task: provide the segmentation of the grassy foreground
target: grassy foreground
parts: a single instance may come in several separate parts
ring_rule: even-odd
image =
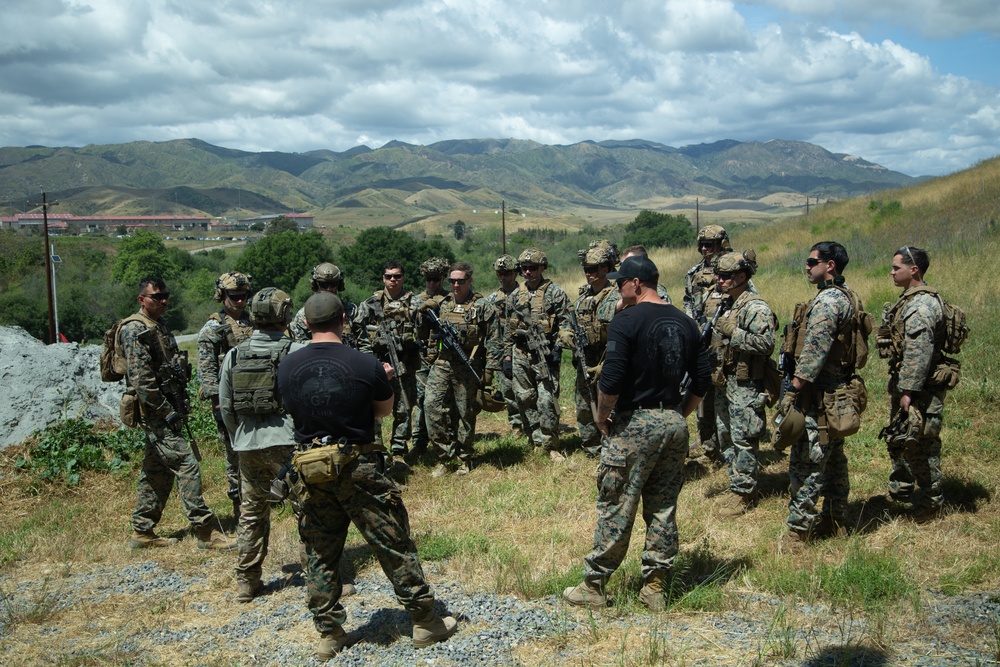
[[[846,277],[876,317],[896,293],[887,272],[893,250],[906,243],[928,248],[932,259],[928,280],[968,313],[972,336],[962,352],[963,379],[946,403],[943,459],[947,511],[941,520],[921,526],[909,520],[907,508],[887,499],[888,459],[877,433],[887,420],[886,365],[874,354],[863,373],[872,399],[860,433],[846,441],[851,473],[850,537],[818,543],[795,557],[777,553],[787,506],[787,457],[763,447],[762,503],[743,518],[724,518],[728,483],[725,472],[690,459],[678,509],[681,546],[670,610],[652,618],[637,601],[642,522],[638,520],[629,557],[610,583],[615,605],[603,614],[565,611],[579,626],[554,618],[552,636],[520,645],[514,654],[525,664],[624,665],[905,664],[904,653],[946,635],[955,653],[935,656],[947,664],[1000,664],[1000,619],[942,628],[930,622],[929,595],[941,593],[957,598],[978,592],[1000,598],[1000,429],[996,417],[1000,317],[990,267],[999,255],[1000,160],[916,187],[814,209],[808,218],[738,229],[733,235],[736,248],[755,247],[762,268],[755,281],[784,324],[796,302],[812,297],[801,266],[812,242],[838,239],[852,256]],[[67,576],[99,566],[120,566],[156,558],[163,567],[206,574],[204,594],[218,601],[224,616],[236,616],[231,556],[195,552],[192,539],[154,554],[129,551],[127,544],[137,465],[116,474],[84,474],[78,487],[41,481],[13,467],[15,448],[0,454],[0,658],[3,664],[134,665],[140,657],[120,647],[126,637],[194,616],[188,593],[149,609],[124,597],[89,605],[65,605]],[[590,548],[595,518],[595,463],[577,453],[560,465],[528,449],[523,438],[512,437],[497,415],[482,414],[477,444],[481,464],[467,477],[430,478],[431,466],[417,466],[403,492],[422,559],[471,590],[503,593],[531,599],[552,595],[579,581],[582,559]],[[206,498],[231,529],[219,449],[211,444],[209,422],[199,416]],[[277,517],[265,577],[298,560],[294,520],[287,510]],[[698,259],[693,250],[652,254],[676,303],[681,299],[683,273]],[[751,650],[730,643],[714,622],[736,616],[757,618],[761,628]],[[81,637],[102,634],[89,653],[74,652],[46,639],[46,627]],[[563,369],[563,421],[566,443],[573,443],[572,370],[566,358]],[[187,525],[173,496],[160,527],[161,534],[180,536]],[[358,573],[378,567],[353,529],[348,546]],[[840,632],[836,645],[818,641],[820,621],[806,609],[825,608],[825,629]],[[552,275],[572,296],[583,281],[579,272]],[[152,651],[143,664],[194,664],[183,658]],[[19,584],[45,582],[29,600],[14,594]],[[210,664],[244,664],[244,656],[219,654]],[[309,624],[291,632],[307,644],[314,638]]]

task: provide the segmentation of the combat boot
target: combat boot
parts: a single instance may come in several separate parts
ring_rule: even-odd
[[[237,581],[237,592],[236,601],[242,603],[249,603],[258,595],[262,587],[260,579],[255,577],[247,579],[241,579]]]
[[[563,599],[572,606],[583,607],[594,609],[602,609],[608,606],[608,601],[605,592],[605,578],[600,576],[586,576],[579,586],[566,588],[562,595]]]
[[[341,625],[336,625],[334,631],[325,632],[321,633],[320,639],[317,643],[314,653],[314,657],[318,660],[323,661],[328,661],[337,655],[347,645],[347,634],[343,629]]]
[[[425,610],[411,611],[413,622],[412,643],[414,648],[426,648],[438,642],[445,641],[456,632],[458,622],[454,617],[450,616],[442,618],[432,609]]]
[[[130,545],[132,549],[155,548],[159,548],[171,546],[179,541],[175,538],[165,538],[156,535],[154,531],[135,531],[130,540]]]
[[[786,553],[793,554],[798,553],[804,550],[810,542],[810,533],[794,530],[790,530],[779,539],[778,549],[779,553]]]
[[[821,538],[843,538],[847,537],[848,533],[846,526],[843,521],[828,515],[822,515],[814,528],[812,532],[814,537]]]
[[[665,570],[655,570],[646,577],[639,594],[640,601],[653,613],[662,612],[666,610],[666,598],[665,600],[667,571]]]
[[[204,550],[212,550],[229,551],[237,548],[237,542],[229,538],[223,533],[210,526],[201,526],[195,529],[195,533],[197,538],[197,548]]]

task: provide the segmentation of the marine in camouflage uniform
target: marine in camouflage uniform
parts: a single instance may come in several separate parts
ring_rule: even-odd
[[[765,371],[774,348],[777,319],[767,303],[750,285],[757,268],[755,252],[751,250],[742,253],[728,253],[721,256],[716,265],[717,291],[727,295],[726,310],[715,322],[711,346],[714,350],[713,384],[717,387],[715,410],[719,443],[728,466],[730,489],[739,499],[735,511],[740,512],[752,506],[758,496],[759,465],[757,460],[759,441],[764,431],[766,395],[764,384]]]
[[[313,292],[326,291],[339,296],[344,305],[346,314],[345,328],[343,334],[345,344],[351,347],[357,347],[357,340],[352,327],[357,310],[356,305],[345,300],[341,294],[345,288],[345,282],[344,275],[340,268],[331,263],[326,262],[318,265],[312,269],[310,286]],[[295,342],[307,342],[311,340],[311,335],[305,316],[304,306],[298,310],[288,327],[287,335]]]
[[[516,258],[508,254],[499,257],[494,263],[493,267],[501,286],[486,297],[487,304],[496,310],[498,327],[498,339],[502,342],[506,332],[507,312],[507,301],[511,293],[519,287],[516,279],[518,267]],[[506,405],[508,424],[516,431],[522,431],[521,415],[513,388],[513,382],[502,373],[495,375],[502,396]]]
[[[233,503],[234,516],[239,516],[240,506],[240,480],[238,455],[234,450],[220,411],[219,386],[219,370],[223,359],[228,351],[251,336],[253,326],[244,308],[252,292],[251,277],[241,273],[232,272],[221,275],[216,282],[214,300],[223,304],[223,309],[211,316],[199,332],[197,344],[199,385],[199,395],[211,403],[219,439],[224,445],[226,452],[226,464],[225,469],[228,486],[227,494]]]
[[[330,473],[307,479],[301,470],[294,490],[300,501],[299,532],[306,549],[305,577],[308,606],[320,638],[314,654],[320,660],[329,660],[348,644],[343,625],[348,615],[341,602],[343,585],[338,571],[350,524],[353,523],[371,548],[391,584],[399,603],[410,613],[413,624],[413,645],[418,649],[446,639],[454,633],[458,624],[453,617],[440,618],[434,610],[434,593],[425,578],[410,532],[409,518],[399,489],[387,474],[385,448],[373,442],[373,425],[392,410],[394,395],[386,374],[392,374],[391,367],[340,343],[344,313],[342,304],[337,296],[320,291],[310,297],[304,308],[313,331],[313,343],[288,355],[279,365],[278,382],[283,405],[293,417],[297,442],[302,450],[320,447],[322,438],[342,444],[338,453],[350,452],[354,457],[340,461]]]
[[[597,385],[606,353],[607,331],[619,300],[619,295],[614,285],[607,278],[608,273],[617,266],[618,248],[607,240],[593,242],[589,249],[578,252],[588,284],[579,287],[579,296],[572,310],[586,341],[584,350],[578,350],[576,342],[578,337],[574,332],[559,331],[559,339],[563,346],[573,350],[576,373],[575,393],[576,417],[582,448],[586,454],[592,457],[599,455],[601,446],[601,435],[594,422],[594,412],[596,405]],[[581,371],[577,358],[582,352],[586,374]]]
[[[919,521],[937,516],[944,504],[941,464],[941,432],[944,403],[948,389],[958,383],[958,362],[944,357],[945,334],[942,302],[936,290],[925,283],[923,278],[930,265],[926,250],[905,245],[893,257],[891,273],[895,286],[904,290],[894,305],[887,304],[878,339],[879,353],[889,362],[890,423],[901,417],[906,421],[905,437],[887,439],[892,468],[889,480],[889,493],[894,500],[914,503]],[[917,498],[913,498],[916,485],[924,492]]]
[[[276,367],[287,353],[303,346],[292,342],[284,333],[292,314],[292,301],[289,295],[275,288],[265,288],[254,295],[249,308],[255,329],[252,336],[224,357],[220,374],[220,410],[234,449],[238,452],[242,500],[237,535],[238,552],[236,568],[237,602],[249,602],[258,594],[261,586],[262,565],[268,550],[273,499],[270,494],[270,486],[282,467],[290,462],[295,442],[292,419],[283,409],[277,392]],[[271,382],[271,392],[266,392],[266,380]]]
[[[380,325],[391,334],[397,345],[398,359],[402,367],[395,369],[392,384],[396,398],[393,414],[390,455],[404,457],[408,452],[408,444],[412,431],[412,410],[416,403],[416,374],[420,366],[416,316],[420,304],[415,295],[404,287],[405,271],[399,262],[389,261],[383,267],[383,289],[376,292],[358,307],[356,318],[356,330],[360,351],[371,353],[384,362],[390,362],[389,347],[376,330]]]
[[[431,475],[438,476],[456,468],[461,475],[470,471],[474,454],[473,443],[478,409],[476,399],[481,386],[491,384],[494,372],[500,368],[499,357],[502,351],[498,337],[496,312],[472,286],[473,267],[465,262],[455,262],[448,270],[451,291],[440,303],[429,299],[422,304],[421,310],[429,321],[428,311],[436,311],[441,321],[455,328],[462,350],[472,364],[472,369],[451,349],[432,336],[432,342],[439,347],[428,377],[426,387],[426,404],[431,446],[438,455],[439,465]],[[458,414],[457,424],[452,414]]]
[[[607,356],[601,377],[597,426],[608,439],[601,450],[597,479],[597,518],[592,551],[585,557],[584,582],[563,592],[563,598],[574,606],[601,608],[607,605],[606,582],[626,556],[641,499],[646,530],[641,562],[644,583],[639,598],[652,612],[665,610],[665,584],[678,551],[677,502],[684,479],[684,462],[689,444],[686,416],[693,411],[710,384],[710,370],[696,324],[674,307],[657,298],[658,269],[646,256],[637,256],[624,260],[619,270],[607,276],[618,283],[618,288],[628,307],[612,320],[608,333]],[[686,373],[691,380],[687,393],[681,394],[681,382]]]
[[[426,385],[429,373],[437,355],[437,346],[429,339],[430,329],[418,316],[418,332],[420,351],[420,367],[416,373],[416,401],[413,412],[413,424],[412,435],[413,447],[409,459],[414,460],[427,450],[429,439],[428,417],[424,410]],[[439,257],[433,257],[420,264],[419,268],[425,283],[425,290],[416,296],[415,302],[424,305],[429,299],[439,304],[448,294],[443,288],[443,282],[449,267],[447,260]]]
[[[158,524],[175,479],[184,513],[198,538],[198,548],[223,549],[236,547],[213,527],[219,523],[204,501],[199,464],[191,444],[183,435],[183,423],[188,411],[186,392],[189,367],[178,359],[179,353],[174,337],[161,319],[168,306],[169,293],[164,282],[158,278],[144,278],[139,285],[139,314],[120,325],[117,337],[117,351],[125,360],[127,387],[139,404],[142,427],[145,433],[145,450],[138,482],[136,506],[132,516],[133,534],[130,544],[135,548],[170,546],[177,541],[172,538],[160,538],[153,530]],[[175,384],[181,388],[171,403],[163,389],[160,367],[171,362],[179,369]]]
[[[697,237],[698,248],[703,260],[691,268],[686,274],[683,301],[685,313],[694,319],[703,328],[713,315],[724,295],[716,291],[714,264],[720,255],[732,250],[727,232],[719,225],[708,225],[699,230]],[[715,401],[715,391],[713,386],[708,392],[699,408],[697,416],[699,440],[707,457],[720,463],[724,461],[716,434]]]
[[[796,317],[791,326],[796,333],[794,340],[795,369],[791,387],[786,392],[777,411],[781,412],[794,405],[805,417],[805,431],[789,451],[790,493],[789,514],[786,520],[789,532],[783,539],[789,546],[817,537],[845,534],[849,488],[848,459],[844,451],[844,438],[830,436],[823,401],[823,394],[847,386],[855,371],[855,336],[861,334],[855,330],[855,304],[860,308],[860,298],[846,286],[842,273],[849,260],[846,250],[837,242],[821,242],[813,246],[806,264],[808,280],[820,290],[811,301],[796,307],[796,313],[803,313],[801,321]],[[794,344],[787,338],[784,345],[789,347]],[[820,496],[824,499],[820,510]]]
[[[508,317],[504,341],[504,371],[512,380],[522,418],[523,429],[531,445],[547,449],[554,460],[562,457],[558,452],[559,438],[559,378],[561,355],[557,337],[559,330],[569,331],[567,312],[569,300],[564,290],[543,276],[548,263],[546,255],[536,247],[523,250],[518,259],[525,282],[509,296],[507,305]],[[548,353],[540,353],[540,348],[548,348]]]

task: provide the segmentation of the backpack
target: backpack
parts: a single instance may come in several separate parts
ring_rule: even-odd
[[[970,330],[966,321],[966,314],[961,308],[948,302],[938,295],[942,307],[943,343],[943,350],[945,354],[959,354],[963,343],[967,340]]]
[[[249,341],[244,341],[235,348],[231,371],[232,375],[233,411],[241,415],[253,414],[264,415],[279,413],[283,410],[277,381],[278,365],[288,352],[293,341],[285,339],[279,349],[262,352],[254,352],[250,350]]]
[[[138,313],[136,313],[121,320],[106,331],[103,336],[103,345],[99,363],[102,382],[119,382],[125,378],[126,368],[126,361],[118,347],[118,336],[121,327],[128,322],[139,321],[151,327],[156,327],[155,322]]]

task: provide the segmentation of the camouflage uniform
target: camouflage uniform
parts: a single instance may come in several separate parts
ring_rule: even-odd
[[[523,429],[531,444],[553,450],[558,448],[559,416],[559,388],[560,354],[556,337],[559,330],[570,331],[570,326],[566,316],[569,300],[564,290],[544,277],[535,290],[530,290],[523,284],[509,296],[507,304],[508,318],[504,341],[505,356],[511,355],[513,368],[512,382],[522,419]],[[551,352],[549,359],[541,359],[529,349],[529,337],[524,333],[534,323],[539,324]],[[544,377],[541,363],[546,365],[548,377]]]
[[[798,324],[804,339],[795,357],[795,376],[810,383],[803,391],[798,402],[805,419],[805,430],[799,441],[791,446],[789,457],[790,490],[789,515],[786,521],[789,529],[797,533],[811,534],[822,519],[818,501],[823,495],[822,518],[834,524],[844,525],[850,488],[847,459],[844,450],[844,438],[829,437],[825,422],[823,392],[848,383],[855,370],[853,366],[841,362],[849,356],[843,339],[851,329],[854,313],[851,300],[845,292],[842,278],[838,277],[835,285],[828,282],[819,286],[819,292],[806,307],[804,322]]]
[[[416,373],[416,402],[414,407],[412,436],[414,451],[421,452],[426,450],[429,440],[429,430],[428,417],[425,413],[424,407],[426,386],[429,373],[437,355],[436,347],[429,338],[432,333],[429,328],[424,322],[420,321],[418,332],[420,351],[420,366]],[[420,267],[421,274],[425,277],[429,275],[441,275],[442,281],[447,273],[449,264],[442,258],[434,258],[424,261]],[[425,290],[416,296],[415,302],[420,305],[431,299],[440,304],[449,293],[442,291],[432,296]]]
[[[175,478],[184,513],[195,530],[210,528],[215,522],[214,515],[203,500],[200,467],[189,442],[181,433],[181,425],[167,426],[166,417],[176,411],[161,392],[151,351],[141,339],[142,334],[152,329],[163,342],[169,359],[178,354],[176,341],[162,320],[143,319],[143,321],[130,321],[121,326],[118,336],[118,346],[126,362],[126,382],[130,391],[134,391],[140,407],[142,426],[145,432],[145,451],[137,487],[137,500],[132,520],[136,533],[151,533],[160,519]]]
[[[720,300],[726,296],[715,291],[714,257],[700,262],[689,270],[685,277],[685,287],[683,300],[684,312],[698,323],[699,327],[703,327],[714,313]],[[716,392],[713,386],[708,392],[699,406],[697,417],[699,438],[709,458],[721,459],[721,449],[716,438],[716,419],[715,414]]]
[[[764,369],[774,348],[777,319],[766,302],[749,288],[739,296],[728,312],[720,317],[735,320],[736,328],[731,338],[726,338],[717,329],[713,333],[712,346],[715,350],[713,381],[720,390],[715,392],[715,412],[719,444],[729,469],[730,491],[741,496],[751,496],[756,493],[759,468],[757,457],[759,440],[764,431],[766,394],[764,390]]]
[[[509,425],[516,429],[522,429],[521,415],[513,388],[513,381],[506,378],[503,374],[499,373],[494,376],[499,383],[500,390],[506,404]],[[517,287],[510,292],[505,292],[500,288],[485,297],[487,305],[495,310],[497,315],[497,336],[501,343],[506,335],[507,309],[509,296]]]
[[[934,383],[935,372],[943,357],[943,309],[937,293],[923,284],[903,292],[896,304],[886,311],[886,322],[891,332],[890,345],[888,350],[891,405],[890,419],[897,417],[903,390],[911,392],[911,411],[917,411],[922,418],[923,428],[919,437],[904,444],[898,441],[890,441],[889,450],[892,466],[889,482],[889,493],[895,500],[909,502],[917,484],[925,492],[921,502],[926,509],[940,509],[944,503],[940,457],[942,445],[940,435],[947,385]]]
[[[197,345],[200,395],[212,403],[213,408],[219,405],[219,372],[222,361],[228,351],[248,338],[252,334],[253,327],[248,314],[245,310],[238,319],[232,317],[223,310],[212,315],[199,331]],[[218,410],[213,409],[219,440],[225,445],[226,455],[226,464],[225,471],[228,485],[227,496],[235,502],[240,500],[240,487],[239,460]]]
[[[576,419],[581,439],[581,448],[593,457],[600,453],[601,435],[594,423],[592,402],[596,402],[597,384],[599,369],[604,360],[607,342],[607,329],[614,315],[619,296],[614,284],[609,283],[596,294],[590,284],[579,287],[579,296],[573,308],[578,324],[584,331],[587,341],[587,346],[583,352],[585,365],[588,369],[587,376],[583,375],[577,366],[575,389]],[[574,350],[574,356],[580,352]]]
[[[481,387],[468,367],[452,350],[440,345],[428,377],[426,386],[427,416],[431,444],[436,451],[441,462],[451,462],[457,458],[465,462],[472,457],[477,412],[476,393]],[[479,293],[473,293],[465,303],[457,305],[452,294],[447,295],[440,304],[439,319],[450,324],[458,331],[463,350],[469,357],[478,374],[482,376],[484,367],[495,371],[500,368],[496,312]],[[458,416],[457,425],[452,417],[455,411]]]
[[[407,443],[412,433],[412,411],[417,399],[416,373],[420,367],[416,317],[420,303],[414,294],[404,289],[398,299],[392,300],[384,289],[378,291],[357,308],[356,329],[360,351],[374,354],[380,361],[390,362],[388,347],[378,340],[378,333],[368,330],[367,326],[376,326],[384,320],[400,344],[398,352],[404,373],[397,369],[391,382],[396,399],[392,420],[391,451],[393,455],[405,455],[408,451]]]

